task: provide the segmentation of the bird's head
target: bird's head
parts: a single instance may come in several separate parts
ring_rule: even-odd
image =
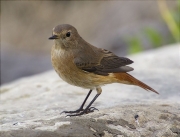
[[[61,48],[72,48],[77,46],[78,40],[80,36],[79,35],[76,29],[72,26],[68,24],[61,24],[63,25],[59,25],[53,28],[52,36],[48,38],[51,40],[54,40],[55,41],[55,45],[57,46],[61,46]]]

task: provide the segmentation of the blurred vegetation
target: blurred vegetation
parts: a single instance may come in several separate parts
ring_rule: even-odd
[[[170,32],[172,35],[173,39],[171,38],[165,41],[168,41],[172,43],[175,43],[180,42],[180,0],[177,0],[177,5],[175,9],[173,10],[169,10],[167,6],[167,4],[165,0],[158,0],[157,3],[158,4],[161,15],[164,20],[164,21],[168,27]],[[153,48],[157,48],[163,45],[163,39],[160,33],[156,30],[152,28],[147,27],[141,32],[143,36],[145,36],[149,42],[153,47]],[[137,53],[143,51],[142,41],[136,36],[128,38],[126,40],[129,46],[128,50],[129,54],[132,54]]]
[[[145,28],[144,33],[149,40],[153,46],[153,47],[157,48],[155,47],[160,47],[162,44],[162,35],[161,37],[160,33],[157,33],[159,32],[155,30],[150,28]]]
[[[128,50],[129,54],[132,54],[140,52],[144,49],[143,48],[141,41],[138,37],[133,37],[129,38],[126,40],[129,46]]]

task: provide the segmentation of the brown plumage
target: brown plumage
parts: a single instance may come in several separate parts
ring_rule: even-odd
[[[129,82],[124,84],[129,84],[127,83],[138,86],[146,90],[152,91],[158,94],[160,94],[152,88],[147,85],[144,83],[138,80],[129,74],[127,73],[114,73],[115,76],[118,80],[123,81],[127,81]]]
[[[113,83],[120,83],[134,85],[138,86],[147,90],[154,91],[152,92],[158,93],[157,91],[140,81],[135,78],[126,72],[132,71],[134,68],[127,66],[134,62],[127,58],[123,57],[119,57],[107,50],[98,48],[93,46],[85,41],[78,33],[76,29],[72,26],[67,24],[57,25],[53,30],[53,35],[48,39],[54,39],[55,43],[52,48],[51,55],[52,64],[55,70],[63,80],[70,84],[81,87],[90,89],[90,90],[85,100],[79,109],[75,111],[63,111],[66,113],[76,113],[68,116],[75,116],[80,115],[94,111],[95,108],[89,106],[93,105],[92,104],[101,93],[102,89],[101,88],[102,85]],[[84,104],[94,88],[97,90],[97,94],[88,106],[84,110],[83,108]]]

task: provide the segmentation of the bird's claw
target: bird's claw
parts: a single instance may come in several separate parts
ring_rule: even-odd
[[[98,109],[94,107],[90,107],[89,110],[92,112],[94,112],[94,110],[100,111]]]
[[[60,114],[60,115],[64,113],[66,114],[67,113],[78,113],[82,111],[84,111],[84,109],[82,108],[80,108],[74,111],[62,111]]]
[[[93,110],[97,110],[100,111],[98,109],[94,107],[91,107],[87,109],[83,109],[79,114],[78,112],[75,114],[69,114],[65,116],[70,116],[70,117],[74,116],[78,116],[86,114],[93,112],[95,111]]]

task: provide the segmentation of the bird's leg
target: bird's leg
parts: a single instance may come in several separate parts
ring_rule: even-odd
[[[65,111],[61,112],[61,114],[64,113],[80,113],[78,112],[85,110],[83,109],[85,102],[86,104],[86,102],[92,91],[93,90],[90,90],[83,102],[79,109],[78,109],[74,111]]]
[[[94,107],[91,107],[91,106],[96,99],[97,99],[100,94],[101,93],[97,93],[96,95],[86,108],[81,112],[79,113],[67,115],[68,116],[77,116],[85,114],[92,112],[94,112],[94,110],[99,110]]]

